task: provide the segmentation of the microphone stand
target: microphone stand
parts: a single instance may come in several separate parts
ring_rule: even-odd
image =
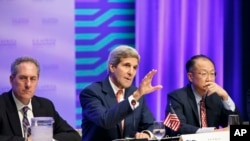
[[[134,133],[136,133],[136,129],[134,128],[136,128],[135,121],[135,115],[134,111],[135,109],[136,101],[133,99],[131,102],[133,109],[133,125]]]

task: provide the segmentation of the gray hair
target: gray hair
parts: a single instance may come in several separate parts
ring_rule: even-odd
[[[126,58],[130,57],[135,58],[139,61],[138,62],[140,61],[140,56],[136,49],[130,46],[126,45],[120,45],[118,46],[110,52],[108,59],[108,65],[111,64],[112,64],[116,67],[121,61],[122,58]],[[109,66],[108,69],[109,71]]]
[[[16,59],[15,60],[11,65],[11,75],[16,76],[18,69],[18,67],[17,69],[18,65],[24,62],[30,62],[34,64],[37,68],[38,72],[37,70],[38,78],[40,74],[40,67],[39,63],[36,59],[26,56],[22,57],[20,57]]]

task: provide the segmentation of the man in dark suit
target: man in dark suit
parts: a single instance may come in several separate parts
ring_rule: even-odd
[[[133,80],[137,71],[140,59],[138,52],[134,48],[124,45],[116,47],[109,55],[108,62],[108,76],[102,81],[94,83],[82,90],[80,94],[80,100],[82,108],[82,141],[110,141],[115,139],[126,138],[128,137],[133,138],[153,138],[152,132],[151,134],[154,119],[152,114],[149,110],[145,101],[143,95],[153,92],[153,91],[161,89],[163,87],[160,85],[152,86],[151,83],[153,77],[157,70],[151,70],[144,78],[140,84],[138,88],[132,85]],[[122,90],[122,100],[117,101],[116,97],[118,90]]]
[[[34,58],[28,57],[20,57],[13,62],[11,66],[11,70],[10,81],[12,88],[9,92],[6,92],[0,95],[0,140],[3,141],[31,141],[31,135],[25,140],[25,137],[27,130],[24,130],[24,126],[22,123],[24,113],[22,110],[24,106],[28,107],[27,116],[29,123],[32,117],[51,117],[54,119],[53,130],[53,139],[60,141],[80,141],[81,139],[79,134],[59,115],[51,101],[45,98],[34,96],[35,92],[38,82],[40,71],[40,67],[38,62]]]
[[[171,106],[180,121],[180,126],[176,133],[168,127],[166,127],[166,134],[172,136],[179,134],[186,134],[207,132],[211,132],[224,130],[228,130],[228,114],[239,114],[234,102],[233,101],[225,90],[215,82],[216,75],[214,62],[211,59],[204,55],[196,55],[191,58],[186,64],[187,77],[190,83],[184,87],[173,91],[168,94],[168,105],[166,109],[166,115],[171,111]],[[202,126],[201,118],[200,111],[201,113],[200,102],[202,98],[205,98],[206,119],[205,126]]]

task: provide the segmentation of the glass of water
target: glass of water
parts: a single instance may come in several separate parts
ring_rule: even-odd
[[[51,117],[35,117],[31,119],[31,135],[32,141],[52,141],[53,139],[53,127],[54,119]]]
[[[229,115],[228,118],[228,125],[240,125],[240,119],[239,115]]]
[[[163,123],[163,121],[154,121],[153,129],[153,133],[154,135],[157,139],[158,140],[162,139],[164,137],[165,133],[165,127]]]

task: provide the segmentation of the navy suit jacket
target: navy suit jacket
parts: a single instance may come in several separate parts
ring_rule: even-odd
[[[12,91],[10,89],[10,91],[1,95],[0,96],[0,140],[3,141],[24,141],[24,139],[22,136],[22,131],[18,114],[17,108],[12,95]],[[35,96],[32,99],[32,110],[34,117],[40,117],[38,116],[49,117],[53,117],[54,119],[53,130],[53,134],[54,134],[53,138],[59,141],[80,141],[81,139],[79,134],[63,119],[60,116],[56,110],[53,104],[50,100],[43,98]]]
[[[83,90],[80,94],[80,100],[82,108],[82,141],[110,141],[114,139],[129,137],[134,137],[135,133],[145,130],[148,130],[152,131],[152,127],[154,119],[152,114],[149,110],[146,104],[144,97],[141,97],[139,101],[139,106],[133,111],[130,105],[128,98],[137,88],[133,86],[125,89],[125,100],[119,103],[116,101],[116,97],[107,77],[104,81],[94,83]],[[124,135],[121,134],[121,122],[125,117],[124,130]]]
[[[190,84],[188,84],[188,85],[182,88],[176,90],[168,94],[168,103],[172,102],[171,103],[171,104],[180,121],[181,121],[181,125],[179,131],[175,132],[166,127],[166,134],[174,136],[178,134],[191,134],[196,132],[200,127],[197,103],[196,102],[195,97]],[[231,114],[238,114],[240,115],[237,109],[234,111],[227,110],[225,109],[221,99],[217,94],[213,94],[211,95],[206,97],[205,101],[206,109],[207,121],[208,127],[217,127],[215,128],[223,127],[227,127],[228,125],[228,115]],[[167,114],[171,111],[168,104],[166,110],[166,114]]]

